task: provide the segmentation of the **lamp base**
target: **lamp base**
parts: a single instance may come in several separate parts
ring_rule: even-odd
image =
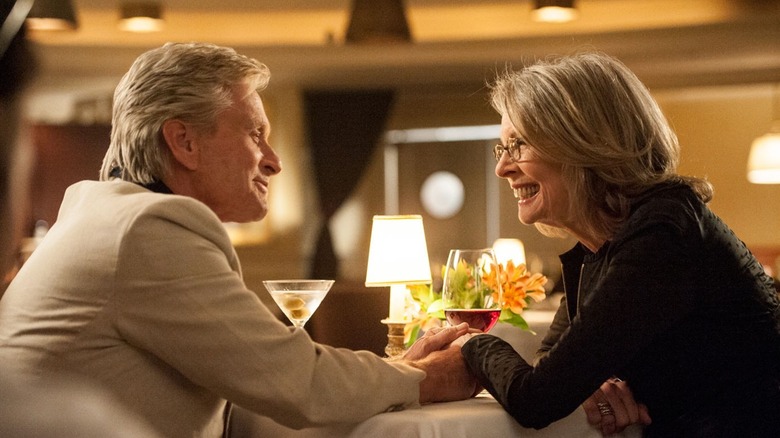
[[[401,357],[406,351],[404,340],[404,330],[406,323],[405,321],[390,321],[389,319],[385,319],[380,322],[388,326],[388,343],[385,348],[385,353],[389,358],[393,359]]]

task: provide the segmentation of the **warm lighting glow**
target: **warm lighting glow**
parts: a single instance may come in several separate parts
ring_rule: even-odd
[[[120,30],[125,31],[143,33],[150,32],[154,32],[162,30],[162,20],[145,17],[132,17],[134,18],[122,19],[119,25]]]
[[[161,8],[159,4],[154,2],[137,2],[135,3],[126,3],[121,6],[121,17],[118,25],[120,30],[125,31],[141,33],[155,32],[163,30],[164,22],[162,18]]]
[[[427,284],[432,282],[429,260],[422,219],[421,215],[382,216],[376,215],[373,220],[365,285],[370,287],[375,286],[391,286],[389,321],[403,321],[407,291],[406,286],[412,284]]]
[[[532,19],[537,22],[562,23],[573,21],[578,17],[578,13],[575,7],[573,0],[536,0],[535,6],[531,13]]]
[[[780,130],[774,130],[774,131],[757,138],[752,144],[748,162],[748,172],[747,176],[749,181],[756,184],[780,184]]]
[[[519,239],[505,238],[498,238],[493,244],[493,248],[498,263],[503,264],[510,260],[512,261],[515,266],[526,263],[525,251],[523,243]]]

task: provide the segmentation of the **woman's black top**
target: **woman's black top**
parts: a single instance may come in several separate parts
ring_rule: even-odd
[[[637,400],[647,405],[653,423],[645,429],[645,436],[673,437],[780,436],[780,304],[773,282],[741,240],[683,184],[664,184],[634,202],[630,217],[620,231],[594,255],[580,244],[561,256],[566,299],[561,305],[541,349],[548,350],[533,368],[505,342],[491,335],[478,335],[463,345],[463,356],[481,383],[523,427],[541,428],[573,412],[606,380],[614,375],[628,382]]]

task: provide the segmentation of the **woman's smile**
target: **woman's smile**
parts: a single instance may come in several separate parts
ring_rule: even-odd
[[[537,184],[524,184],[517,187],[513,187],[514,196],[522,202],[531,198],[535,196],[540,190],[540,186]]]

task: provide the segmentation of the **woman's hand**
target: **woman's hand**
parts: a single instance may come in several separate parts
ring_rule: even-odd
[[[603,383],[600,388],[589,397],[582,405],[590,424],[600,430],[603,436],[607,436],[621,432],[630,425],[635,424],[649,425],[651,421],[647,407],[643,404],[636,402],[631,391],[626,382],[618,378],[612,378]]]

